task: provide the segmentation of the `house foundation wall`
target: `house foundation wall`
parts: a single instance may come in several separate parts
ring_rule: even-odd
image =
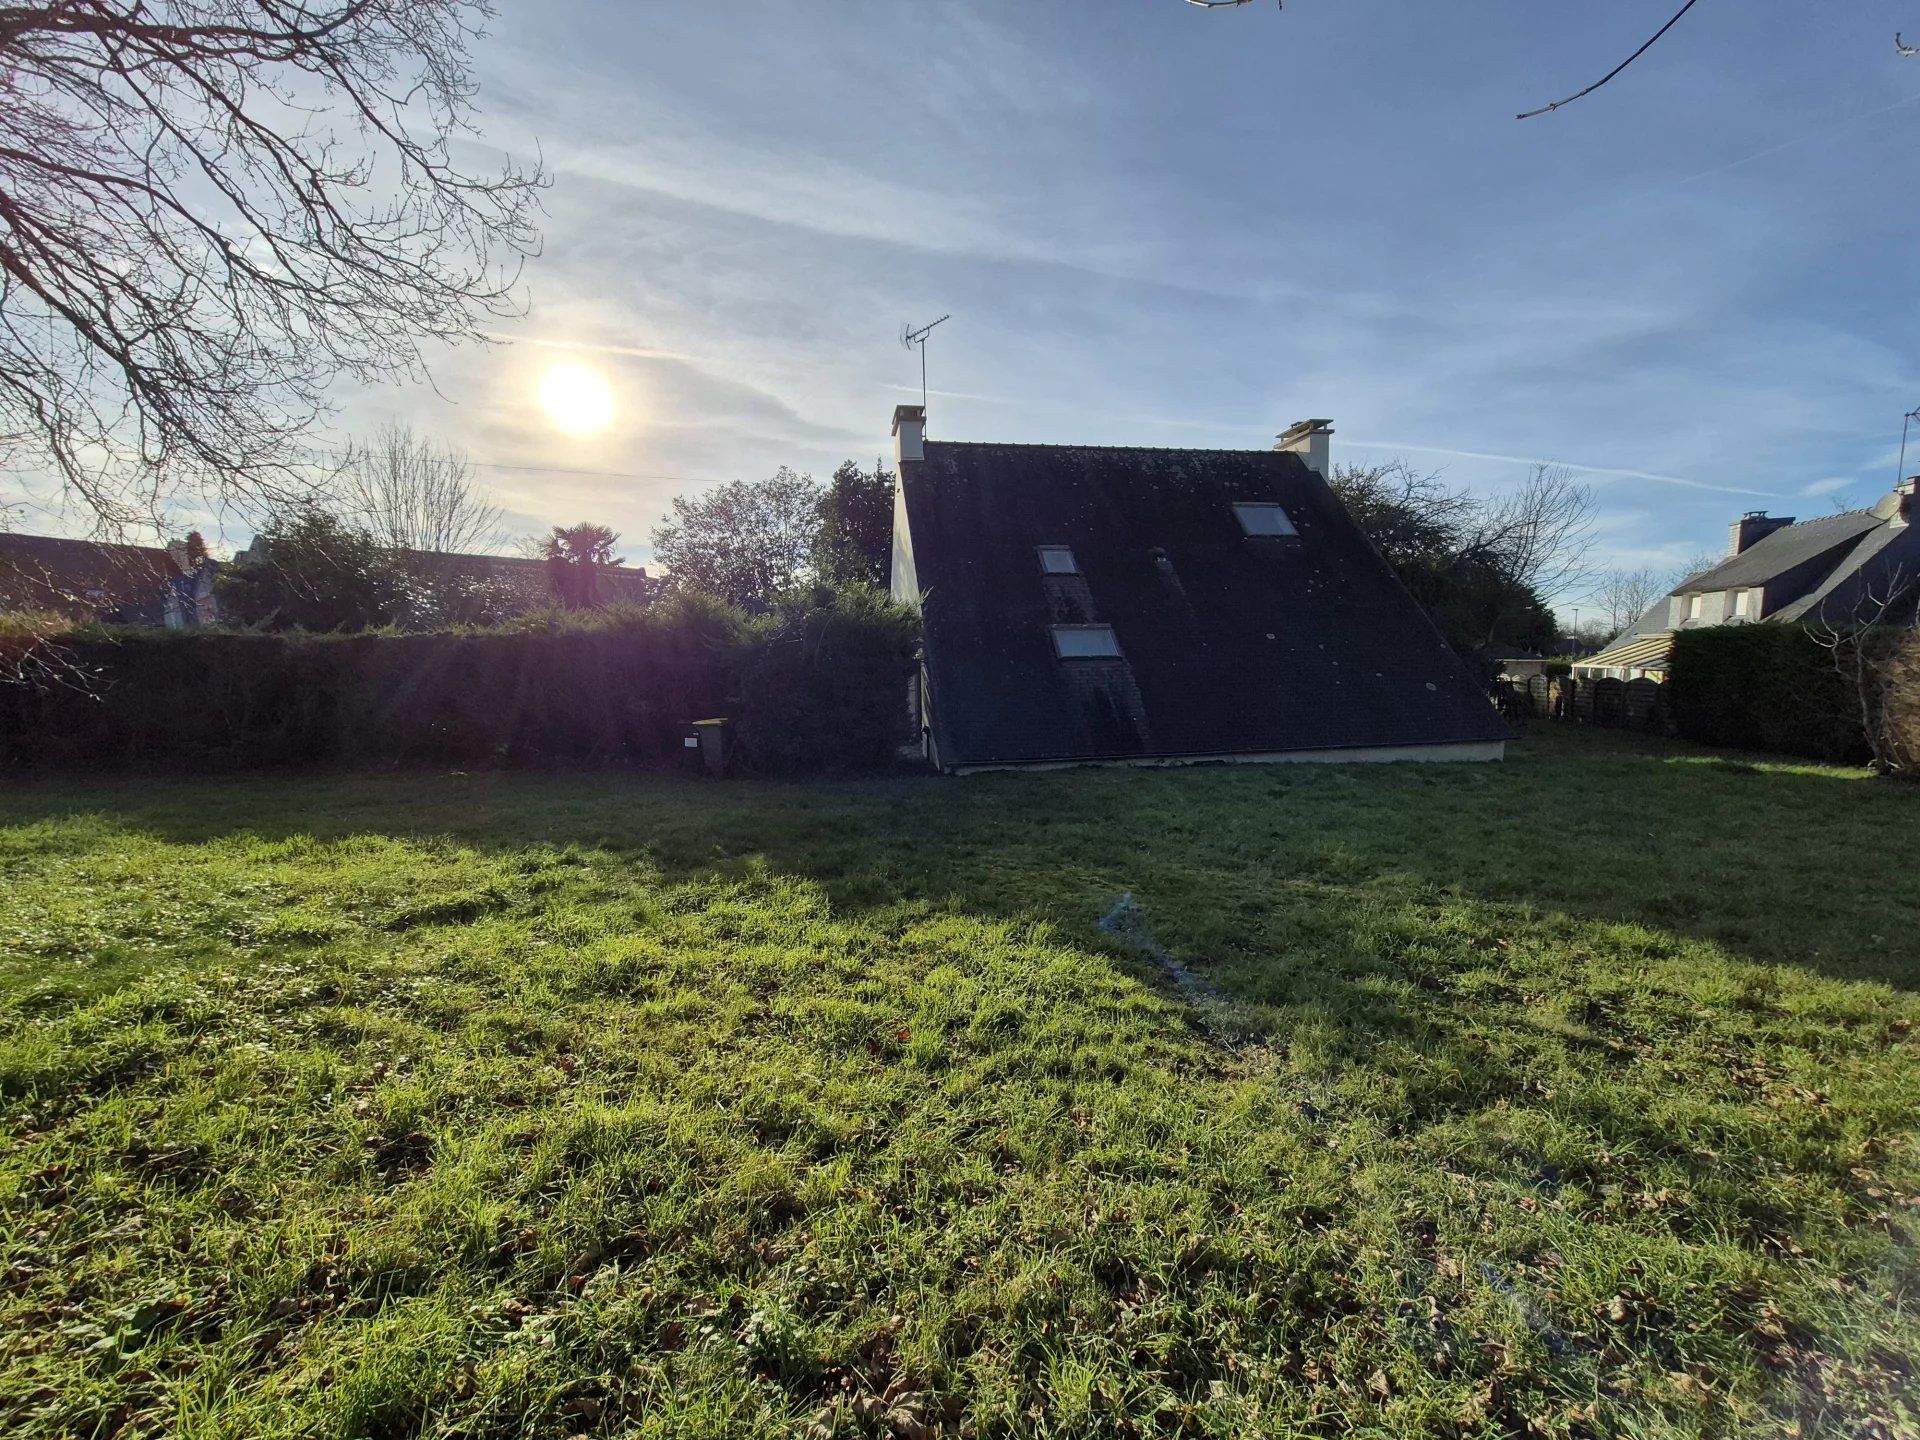
[[[1001,771],[1053,770],[1089,766],[1120,766],[1158,768],[1198,764],[1355,763],[1480,763],[1503,761],[1505,741],[1441,744],[1215,754],[961,764],[950,767],[951,774],[967,774]]]

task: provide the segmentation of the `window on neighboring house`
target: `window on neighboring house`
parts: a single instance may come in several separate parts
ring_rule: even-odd
[[[1044,545],[1036,547],[1043,573],[1054,575],[1076,575],[1080,573],[1072,551],[1069,547],[1062,545]]]
[[[1694,594],[1687,597],[1687,608],[1686,617],[1690,620],[1697,620],[1701,617],[1703,600],[1703,595]]]
[[[1111,625],[1057,625],[1052,627],[1052,636],[1058,658],[1116,658],[1121,653]]]
[[[1245,533],[1250,536],[1294,536],[1298,533],[1283,508],[1278,504],[1266,502],[1236,502],[1232,507]]]
[[[1742,618],[1748,617],[1750,613],[1750,592],[1746,590],[1734,591],[1733,606],[1733,613],[1735,617]]]

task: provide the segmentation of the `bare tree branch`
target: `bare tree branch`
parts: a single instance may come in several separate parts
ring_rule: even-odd
[[[1547,601],[1576,590],[1592,575],[1590,563],[1596,508],[1591,488],[1574,482],[1570,472],[1559,466],[1538,464],[1521,487],[1482,505],[1461,550],[1462,558],[1481,558],[1496,566],[1518,591],[1529,591]],[[1505,614],[1495,614],[1486,639],[1491,643]]]
[[[1648,567],[1630,571],[1616,569],[1605,574],[1591,596],[1606,613],[1610,638],[1624,630],[1659,599],[1668,593],[1667,582]]]
[[[1671,594],[1687,581],[1719,566],[1726,557],[1702,551],[1690,558],[1668,575],[1666,582],[1666,593]]]
[[[183,490],[272,502],[305,487],[308,427],[325,412],[336,379],[369,382],[424,375],[423,345],[483,339],[482,318],[512,313],[520,260],[536,251],[537,170],[472,176],[453,159],[454,143],[473,134],[468,48],[491,13],[484,0],[49,0],[0,8],[0,463],[47,473],[104,526],[153,521],[162,500]]]
[[[1533,110],[1520,113],[1516,118],[1522,120],[1552,112],[1592,93],[1605,85],[1631,65],[1664,36],[1693,6],[1698,0],[1686,0],[1680,9],[1651,37],[1623,61],[1595,82],[1563,99]]]
[[[1844,621],[1821,617],[1805,626],[1809,637],[1830,652],[1833,668],[1850,690],[1875,769],[1884,773],[1910,772],[1920,761],[1920,754],[1912,754],[1906,729],[1920,713],[1920,613],[1916,613],[1903,628],[1890,622],[1905,611],[1917,579],[1906,567],[1895,567],[1876,587],[1868,589]]]
[[[340,500],[350,520],[371,535],[380,548],[414,558],[486,549],[497,540],[501,512],[475,483],[471,464],[462,452],[436,445],[403,425],[386,425],[369,441],[350,445],[340,470]]]
[[[1453,642],[1465,650],[1495,642],[1510,625],[1553,624],[1546,605],[1586,581],[1594,512],[1592,493],[1556,466],[1538,466],[1520,490],[1484,499],[1445,485],[1437,475],[1420,473],[1402,461],[1365,467],[1338,466],[1330,484],[1348,511],[1413,593],[1434,613]]]

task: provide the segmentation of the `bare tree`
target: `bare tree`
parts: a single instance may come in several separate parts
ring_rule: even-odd
[[[474,482],[472,465],[462,452],[432,442],[403,425],[390,424],[377,431],[371,440],[350,445],[339,474],[340,499],[350,518],[386,550],[430,555],[467,552],[495,543],[502,512]]]
[[[1329,484],[1350,514],[1458,648],[1471,649],[1516,636],[1506,632],[1553,630],[1549,602],[1585,583],[1594,512],[1593,494],[1558,467],[1537,464],[1525,484],[1509,494],[1484,498],[1445,485],[1438,475],[1421,473],[1402,461],[1363,467],[1339,466]]]
[[[1477,502],[1468,490],[1449,487],[1436,472],[1420,472],[1402,458],[1365,466],[1346,464],[1337,465],[1330,485],[1350,515],[1387,560],[1398,569],[1419,561],[1443,565],[1461,550],[1477,512]]]
[[[1725,557],[1702,551],[1687,560],[1667,577],[1667,592],[1671,593],[1693,578],[1719,566]]]
[[[1462,553],[1485,557],[1516,587],[1550,600],[1577,589],[1589,578],[1596,506],[1591,488],[1576,482],[1565,468],[1537,463],[1522,486],[1481,506]],[[1491,641],[1503,616],[1497,616],[1487,638]]]
[[[1633,570],[1616,569],[1606,573],[1593,593],[1593,598],[1606,613],[1609,627],[1609,637],[1625,629],[1659,599],[1668,593],[1667,583],[1649,567]]]
[[[520,261],[536,249],[537,170],[471,175],[453,160],[454,141],[473,132],[468,48],[491,13],[485,0],[43,0],[0,7],[0,464],[46,474],[105,525],[151,520],[166,496],[195,487],[216,498],[283,499],[305,487],[306,433],[339,376],[362,382],[422,375],[424,343],[479,339],[481,317],[511,312]]]

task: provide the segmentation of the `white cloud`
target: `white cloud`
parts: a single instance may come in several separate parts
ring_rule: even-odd
[[[1837,476],[1817,480],[1803,487],[1799,492],[1803,496],[1815,497],[1827,495],[1852,487],[1858,483],[1855,478],[1848,476]]]

